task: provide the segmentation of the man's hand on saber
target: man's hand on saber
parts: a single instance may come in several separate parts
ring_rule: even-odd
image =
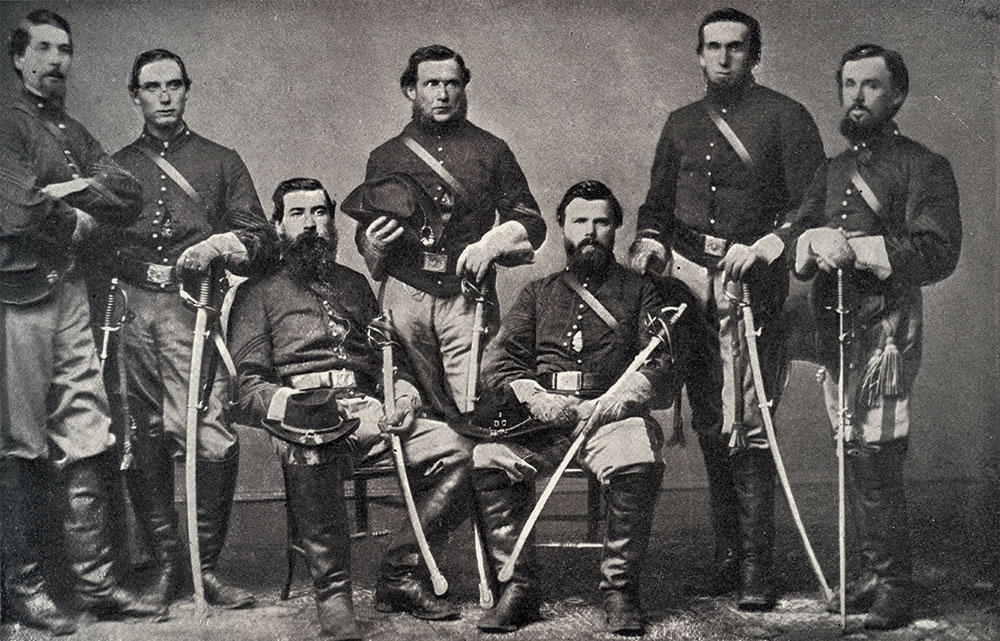
[[[541,512],[559,480],[590,434],[601,425],[595,418],[603,415],[617,404],[609,400],[616,399],[626,385],[634,381],[633,376],[660,345],[664,344],[670,345],[669,329],[676,323],[686,309],[686,303],[679,306],[664,308],[661,313],[673,311],[673,315],[666,321],[662,317],[649,317],[646,330],[652,335],[650,341],[636,356],[620,377],[605,394],[609,399],[598,413],[601,403],[595,403],[589,417],[579,422],[583,425],[578,428],[578,433],[537,501],[522,530],[507,561],[498,574],[498,581],[508,582],[513,574],[514,566]]]

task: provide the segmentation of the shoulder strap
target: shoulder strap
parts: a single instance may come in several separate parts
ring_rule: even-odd
[[[167,160],[146,147],[137,144],[136,148],[155,164],[180,187],[188,197],[198,205],[204,207],[204,203],[200,195],[181,173]]]
[[[469,194],[463,185],[428,151],[410,136],[403,134],[402,139],[403,143],[451,187],[456,193],[464,198],[468,198]]]
[[[748,151],[735,132],[723,118],[714,105],[706,102],[705,107],[711,119],[740,159],[748,168],[754,168],[754,162]]]
[[[590,291],[583,287],[578,278],[572,271],[567,271],[567,276],[566,280],[569,285],[598,316],[615,332],[620,332],[620,325],[614,317]]]
[[[850,168],[850,173],[851,181],[868,206],[874,213],[878,214],[882,208],[881,202],[875,194],[873,190],[859,172],[857,166],[856,162],[852,162]]]

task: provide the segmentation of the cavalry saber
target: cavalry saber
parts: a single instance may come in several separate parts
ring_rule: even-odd
[[[205,275],[200,279],[191,359],[186,420],[185,467],[185,489],[188,544],[196,614],[202,617],[206,614],[206,605],[201,568],[200,546],[198,535],[197,519],[196,464],[198,427],[200,404],[201,377],[205,342],[208,335],[208,319],[212,280],[210,275]]]
[[[464,406],[464,412],[468,414],[474,411],[477,392],[477,385],[480,367],[480,358],[479,354],[484,331],[484,315],[486,300],[485,283],[477,292],[467,370],[466,392]],[[480,606],[484,608],[492,608],[494,604],[494,596],[491,588],[486,566],[484,544],[477,514],[472,519],[474,549],[479,580],[479,588]]]
[[[508,559],[498,575],[498,581],[508,582],[513,574],[515,564],[533,528],[559,480],[593,429],[590,418],[587,423],[573,442],[538,499],[519,536]],[[663,343],[668,340],[661,331],[656,331],[652,336],[648,344],[637,355],[608,391],[610,392],[620,385],[621,381],[638,370],[654,351]],[[687,307],[687,303],[682,303],[664,327],[672,326],[680,317]]]
[[[744,331],[747,349],[754,385],[758,398],[758,403],[771,452],[783,491],[812,569],[820,584],[825,600],[832,598],[833,594],[826,580],[814,551],[810,543],[795,500],[792,491],[778,446],[770,410],[770,403],[767,398],[756,341],[757,333],[752,309],[750,303],[749,286],[743,282],[742,287],[742,307],[744,318]]]
[[[115,277],[111,279],[106,302],[105,313],[103,319],[103,324],[100,328],[102,333],[101,349],[99,355],[99,362],[102,372],[105,363],[108,357],[111,333],[118,329],[112,324],[116,300],[116,292],[119,287],[119,279]]]
[[[836,453],[838,461],[838,523],[839,587],[840,620],[842,632],[846,633],[847,626],[846,619],[846,520],[845,497],[845,443],[847,423],[845,362],[846,358],[846,310],[844,306],[844,285],[843,268],[837,268],[837,311],[839,326],[838,338],[839,352],[838,396],[838,421]]]
[[[439,597],[448,591],[448,582],[438,568],[430,549],[421,525],[408,479],[400,436],[390,432],[390,440],[394,466],[406,508],[408,517],[416,539],[418,547],[429,573],[435,594]],[[383,378],[386,417],[391,419],[395,414],[394,370],[391,340],[387,340],[382,344]],[[391,311],[385,310],[385,316],[391,325]]]

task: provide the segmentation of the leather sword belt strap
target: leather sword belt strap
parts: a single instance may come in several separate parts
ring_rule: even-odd
[[[596,373],[576,371],[562,371],[539,376],[539,383],[549,391],[567,393],[584,396],[598,395],[606,391],[614,381],[613,377]]]
[[[358,387],[357,378],[354,371],[343,369],[333,369],[324,371],[293,375],[286,378],[287,384],[295,389],[302,390],[320,388],[331,388],[337,390],[353,391]]]
[[[731,245],[736,241],[707,234],[681,224],[676,224],[674,231],[674,245],[678,252],[686,257],[694,260],[701,257],[708,256],[719,258],[723,257]],[[702,256],[691,256],[692,252]]]
[[[116,267],[121,278],[127,282],[147,289],[160,290],[174,289],[180,284],[180,279],[173,264],[163,264],[151,263],[120,257],[117,263]]]

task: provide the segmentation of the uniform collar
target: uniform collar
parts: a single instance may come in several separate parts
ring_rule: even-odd
[[[895,122],[891,120],[886,122],[880,130],[873,136],[865,140],[857,141],[849,141],[850,145],[849,150],[853,154],[864,164],[868,163],[874,154],[890,147],[897,141],[900,135],[899,129]]]
[[[435,138],[435,137],[452,135],[463,130],[466,126],[467,118],[462,118],[456,121],[450,121],[443,123],[427,122],[413,118],[404,129],[404,133],[415,136]]]
[[[156,150],[161,150],[170,148],[174,149],[184,144],[192,136],[192,132],[185,122],[180,130],[170,140],[164,140],[157,137],[152,134],[147,126],[145,126],[139,140],[144,144]]]
[[[744,82],[739,85],[733,87],[719,88],[708,82],[706,86],[706,99],[717,106],[724,108],[730,108],[743,101],[757,86],[754,76],[750,73]]]
[[[51,120],[56,120],[61,119],[65,116],[64,109],[64,101],[60,98],[46,98],[30,92],[27,88],[22,85],[18,98],[24,105],[29,107],[32,112]]]

